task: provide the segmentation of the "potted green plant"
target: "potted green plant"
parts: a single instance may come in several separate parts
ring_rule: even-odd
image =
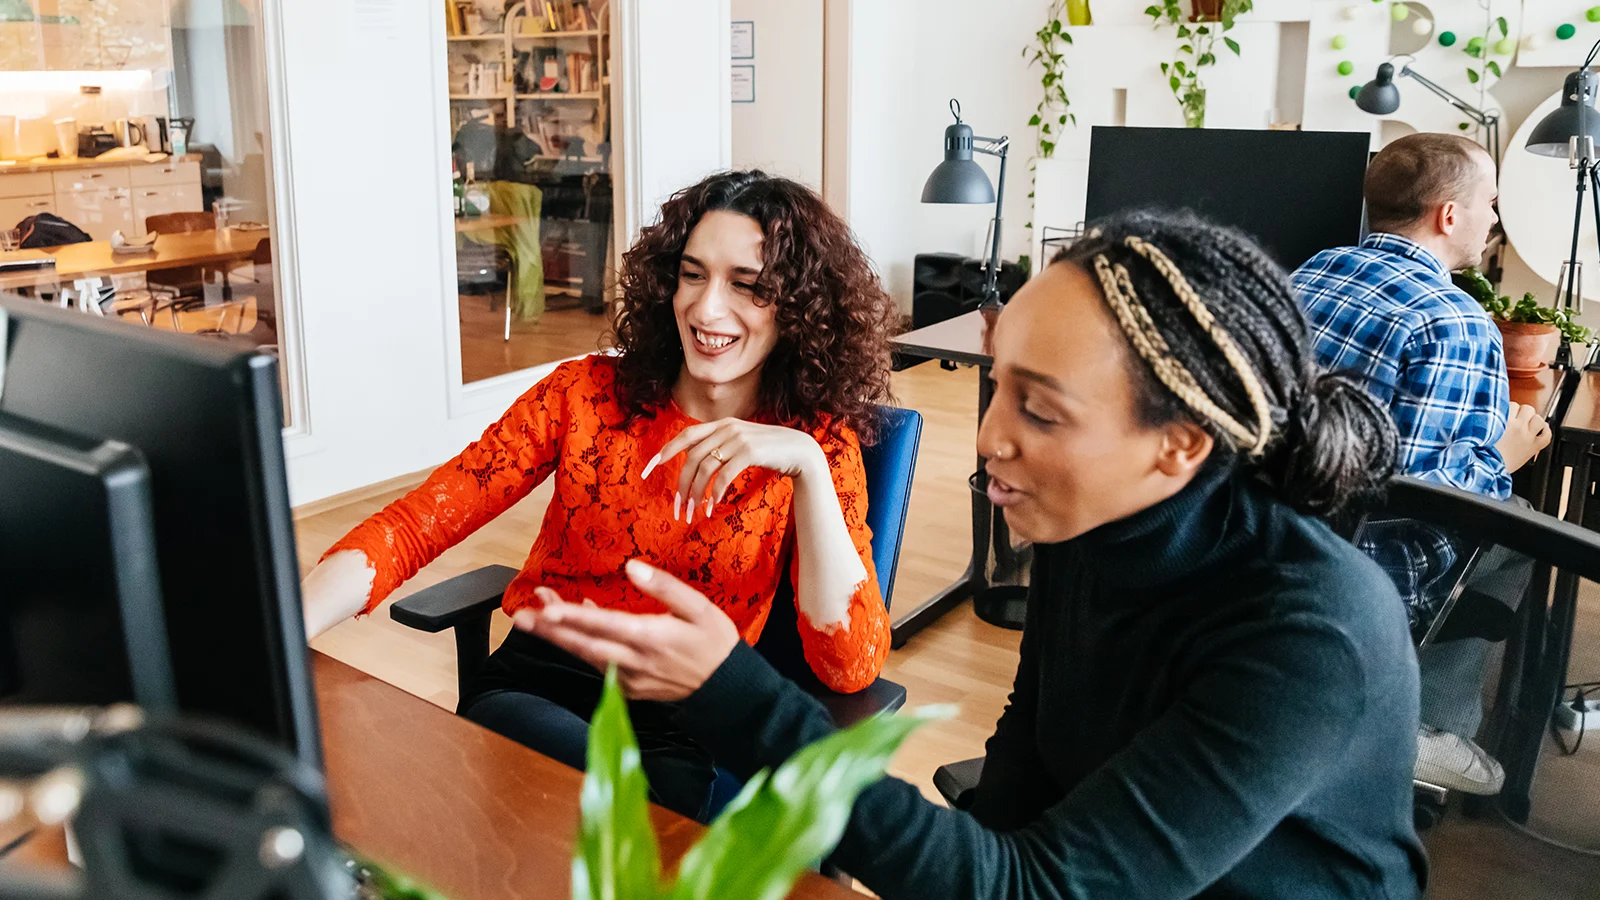
[[[1502,295],[1478,268],[1468,268],[1456,273],[1453,278],[1456,285],[1473,297],[1491,316],[1502,333],[1504,353],[1508,374],[1512,377],[1531,377],[1549,365],[1563,340],[1573,343],[1589,343],[1591,330],[1575,322],[1570,311],[1541,306],[1533,293],[1527,291],[1521,300],[1513,302],[1510,297]]]
[[[1226,47],[1237,56],[1241,53],[1240,44],[1225,33],[1233,29],[1237,17],[1253,10],[1253,0],[1193,0],[1191,17],[1186,22],[1179,0],[1164,0],[1147,7],[1145,11],[1156,26],[1167,24],[1174,26],[1178,45],[1178,58],[1171,62],[1161,62],[1161,72],[1167,76],[1169,86],[1183,113],[1186,127],[1203,128],[1205,124],[1207,94],[1201,70],[1216,63],[1215,42],[1220,36]],[[1201,23],[1191,27],[1190,22]]]
[[[695,898],[748,898],[752,900],[780,900],[800,876],[828,854],[842,835],[858,793],[883,776],[891,757],[907,736],[931,718],[949,715],[949,708],[928,708],[908,713],[878,716],[828,736],[799,751],[775,771],[757,773],[681,860],[675,877],[663,880],[656,839],[648,814],[647,783],[614,668],[607,674],[603,695],[591,723],[586,772],[581,797],[582,818],[572,871],[573,900],[691,900]]]

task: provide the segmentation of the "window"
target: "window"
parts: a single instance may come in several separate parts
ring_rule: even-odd
[[[452,145],[450,178],[455,199],[456,277],[463,384],[470,384],[596,350],[609,326],[607,272],[611,270],[612,201],[610,9],[607,0],[444,0]]]

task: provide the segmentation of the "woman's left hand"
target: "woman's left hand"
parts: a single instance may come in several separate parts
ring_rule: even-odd
[[[671,575],[635,559],[626,564],[627,577],[642,592],[663,602],[669,610],[668,614],[644,615],[564,602],[554,591],[541,587],[536,592],[545,605],[541,611],[519,610],[513,617],[513,626],[537,635],[604,671],[612,662],[617,665],[620,682],[629,698],[679,702],[701,688],[741,640],[734,623],[702,594]]]
[[[760,468],[795,478],[817,475],[827,479],[827,459],[816,440],[806,433],[787,427],[760,424],[737,418],[729,418],[686,428],[666,444],[647,465],[641,477],[646,479],[657,466],[680,453],[685,453],[685,461],[679,478],[675,500],[675,519],[683,511],[691,522],[702,501],[704,515],[708,517],[736,477],[747,468]]]

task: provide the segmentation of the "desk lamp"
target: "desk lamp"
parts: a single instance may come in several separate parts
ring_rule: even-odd
[[[944,161],[935,168],[926,181],[921,197],[922,203],[959,204],[995,204],[993,231],[980,310],[991,314],[1001,308],[998,283],[1003,196],[1009,138],[974,137],[972,128],[961,121],[960,106],[957,100],[951,99],[950,109],[956,121],[945,130]],[[992,187],[986,173],[973,159],[973,152],[999,157],[998,188]]]
[[[1476,107],[1414,70],[1407,64],[1403,64],[1398,76],[1411,78],[1444,100],[1478,125],[1486,129],[1488,136],[1487,143],[1498,173],[1501,160],[1499,137],[1499,115]],[[1355,100],[1358,107],[1364,111],[1376,115],[1390,115],[1400,107],[1401,93],[1395,84],[1396,72],[1392,62],[1385,62],[1379,65],[1374,79],[1361,88]]]
[[[1557,302],[1561,308],[1571,312],[1582,312],[1581,267],[1578,256],[1580,234],[1586,190],[1593,187],[1596,221],[1600,226],[1600,174],[1597,170],[1596,144],[1600,139],[1600,113],[1594,106],[1600,79],[1589,67],[1600,53],[1600,42],[1596,42],[1578,71],[1570,73],[1565,79],[1560,106],[1539,122],[1530,135],[1526,147],[1530,153],[1557,158],[1565,157],[1576,172],[1576,200],[1569,258],[1559,279]],[[1570,344],[1563,338],[1559,362],[1570,359]]]

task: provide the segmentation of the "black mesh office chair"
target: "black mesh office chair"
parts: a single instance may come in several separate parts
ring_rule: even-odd
[[[1527,798],[1541,739],[1565,683],[1565,656],[1561,648],[1544,646],[1549,622],[1566,613],[1550,606],[1552,571],[1560,571],[1560,578],[1600,581],[1600,535],[1561,519],[1468,492],[1409,477],[1392,478],[1384,495],[1338,529],[1351,536],[1368,521],[1397,518],[1412,519],[1442,528],[1460,540],[1464,547],[1443,582],[1452,585],[1437,613],[1418,639],[1423,646],[1441,633],[1485,547],[1496,544],[1532,558],[1537,564],[1518,616],[1519,630],[1508,639],[1499,695],[1486,728],[1483,745],[1505,766],[1507,777],[1502,796],[1511,816],[1525,822]],[[984,768],[982,757],[941,766],[934,774],[935,787],[953,808],[969,808]],[[1418,782],[1418,825],[1425,828],[1436,821],[1446,793],[1440,787]]]

